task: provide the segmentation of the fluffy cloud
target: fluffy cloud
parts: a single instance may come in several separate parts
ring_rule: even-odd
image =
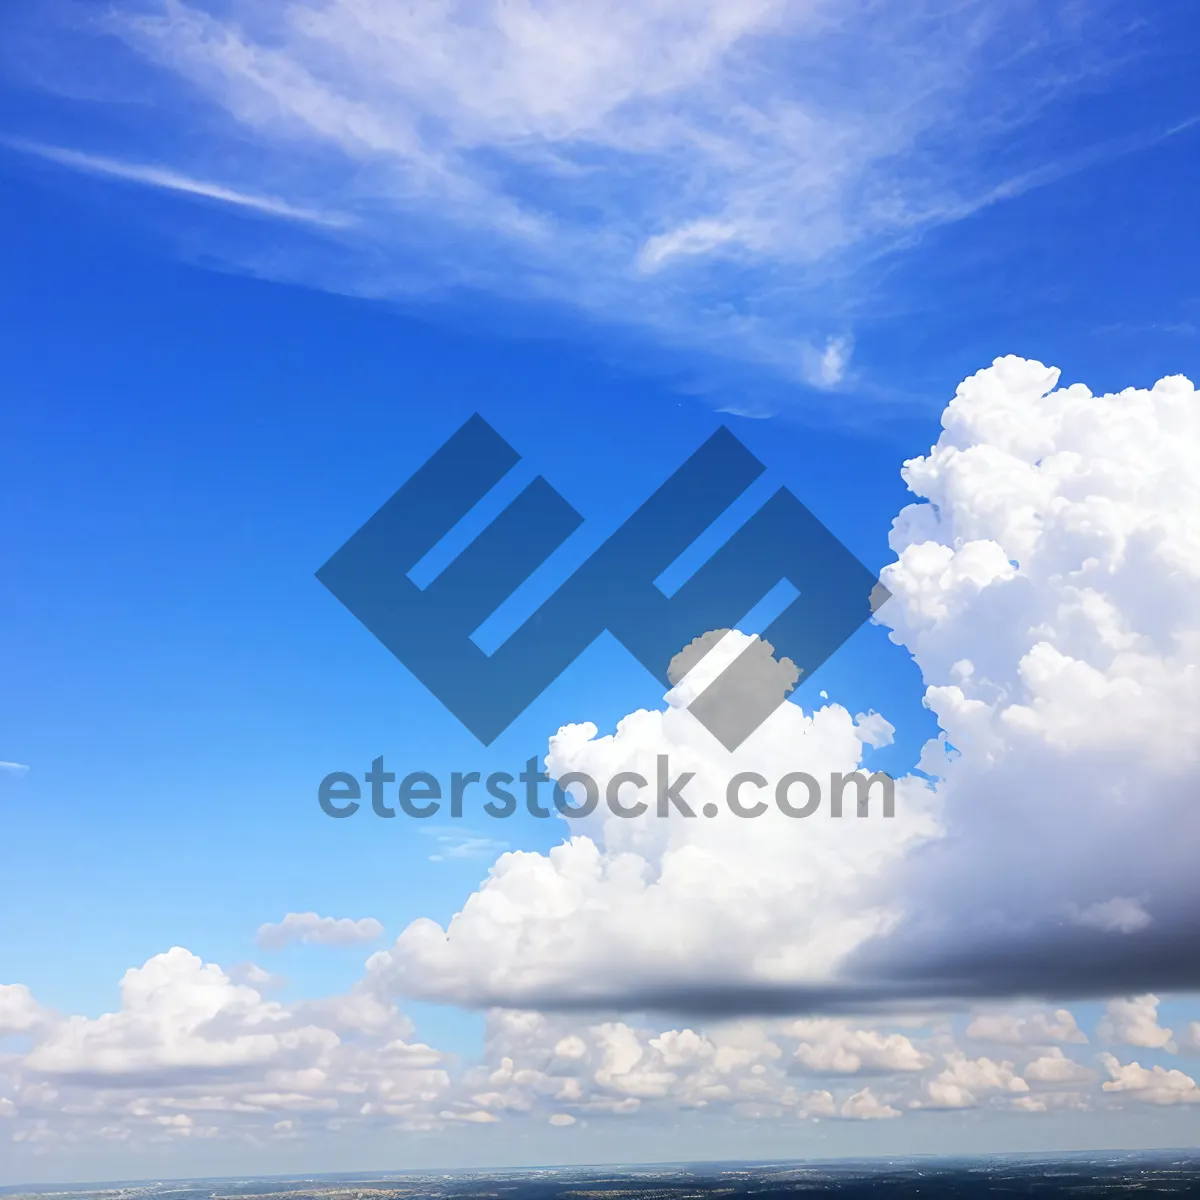
[[[1030,1090],[1025,1080],[1017,1074],[1012,1062],[997,1062],[985,1057],[971,1059],[959,1052],[952,1052],[947,1055],[945,1068],[926,1083],[922,1098],[914,1103],[914,1107],[925,1107],[953,1109],[975,1107],[980,1101],[980,1097],[988,1093],[1024,1093]]]
[[[576,1014],[493,1008],[487,1013],[483,1054],[464,1064],[415,1039],[412,1023],[364,979],[347,992],[284,1005],[232,980],[221,968],[177,947],[125,973],[120,1010],[95,1018],[54,1015],[16,984],[0,991],[30,1041],[29,1049],[0,1058],[0,1117],[18,1145],[60,1155],[88,1142],[120,1141],[134,1153],[196,1140],[249,1139],[260,1146],[315,1135],[333,1141],[369,1130],[464,1138],[494,1127],[518,1131],[534,1123],[561,1129],[596,1120],[674,1123],[686,1112],[692,1121],[739,1122],[889,1121],[919,1108],[929,1113],[989,1105],[1033,1113],[1087,1107],[1089,1094],[1107,1105],[1194,1103],[1196,1087],[1182,1071],[1100,1058],[1110,1075],[1101,1092],[1092,1073],[1055,1048],[1042,1050],[1020,1071],[1009,1061],[968,1055],[954,1046],[944,1014],[905,1017],[903,1036],[883,1021],[744,1019],[676,1025]]]
[[[943,433],[929,454],[905,464],[904,478],[922,501],[903,510],[893,526],[892,545],[899,559],[882,574],[895,599],[879,614],[920,665],[944,738],[927,749],[923,765],[936,775],[946,838],[921,856],[919,870],[902,863],[896,883],[905,893],[909,917],[888,944],[872,947],[871,969],[912,979],[936,975],[944,988],[965,993],[1128,991],[1130,980],[1184,988],[1195,975],[1194,938],[1197,884],[1181,850],[1200,833],[1196,808],[1187,799],[1200,745],[1200,613],[1194,600],[1200,577],[1200,483],[1186,465],[1200,447],[1196,396],[1191,384],[1178,377],[1111,396],[1095,396],[1079,384],[1057,390],[1058,372],[1036,363],[1007,357],[963,383],[943,416]]]
[[[1026,1015],[1000,1012],[982,1013],[975,1016],[966,1028],[966,1037],[1010,1045],[1041,1044],[1055,1042],[1087,1042],[1087,1037],[1079,1029],[1074,1016],[1068,1009],[1058,1009],[1052,1012],[1037,1012]]]
[[[757,819],[739,818],[727,806],[726,785],[739,772],[756,772],[774,784],[790,772],[807,771],[827,788],[833,772],[851,773],[861,765],[865,740],[879,736],[875,722],[864,717],[862,726],[843,708],[833,704],[811,714],[785,703],[732,755],[719,745],[685,707],[731,650],[714,651],[669,694],[665,712],[638,712],[622,720],[613,736],[599,737],[593,725],[565,727],[551,742],[547,768],[554,777],[585,771],[605,792],[614,775],[632,771],[653,782],[664,755],[671,779],[693,774],[683,797],[695,815],[656,816],[653,796],[647,813],[629,820],[601,812],[574,821],[576,835],[546,854],[515,852],[503,855],[446,930],[425,919],[408,926],[391,950],[373,955],[368,966],[377,984],[413,994],[473,1004],[600,1004],[686,991],[692,1003],[723,1007],[722,989],[743,980],[771,988],[798,981],[823,984],[851,949],[894,925],[901,910],[863,885],[912,847],[936,835],[925,781],[911,777],[897,782],[896,817],[882,817],[877,791],[873,816],[831,819],[827,793],[819,811],[804,821],[785,816],[772,801]],[[759,800],[747,784],[745,804]]]
[[[865,1088],[847,1099],[838,1111],[843,1118],[855,1120],[870,1120],[895,1118],[902,1115],[899,1110],[881,1101],[874,1096],[869,1088]]]
[[[1174,1049],[1172,1029],[1159,1026],[1158,1019],[1159,998],[1153,994],[1127,998],[1115,998],[1109,1001],[1098,1029],[1100,1036],[1106,1040],[1115,1040],[1129,1045],[1154,1049]]]
[[[221,968],[177,947],[124,973],[119,1010],[96,1017],[55,1016],[34,1005],[35,1022],[30,1025],[28,993],[11,985],[1,993],[8,999],[17,994],[33,1044],[27,1053],[0,1062],[0,1093],[7,1091],[20,1131],[54,1140],[68,1127],[94,1136],[144,1141],[217,1136],[237,1127],[261,1137],[289,1134],[303,1122],[355,1118],[409,1128],[429,1127],[450,1086],[444,1057],[428,1046],[409,1040],[413,1026],[393,1007],[359,988],[340,996],[288,1005],[265,999],[253,988],[233,982]]]
[[[985,834],[995,863],[982,888],[966,886],[964,873],[980,863],[964,855],[953,877],[967,902],[999,900],[1012,913],[1023,896],[1030,915],[1107,914],[1130,934],[1141,921],[1119,920],[1113,897],[1136,895],[1144,912],[1176,902],[1191,878],[1181,871],[1176,839],[1195,830],[1180,782],[1196,759],[1198,621],[1193,590],[1200,575],[1200,486],[1185,466],[1200,438],[1195,391],[1185,379],[1164,379],[1152,389],[1096,398],[1080,384],[1054,391],[1058,372],[1010,357],[964,382],[943,416],[944,433],[930,454],[906,464],[903,477],[923,501],[906,509],[895,522],[891,541],[899,560],[882,574],[896,598],[885,611],[895,639],[912,650],[928,683],[927,698],[954,749],[937,767],[955,833],[981,846]],[[1120,846],[1120,855],[1095,853]]]
[[[26,1034],[38,1028],[48,1020],[51,1015],[35,999],[27,986],[19,984],[0,985],[0,1037],[12,1034]]]
[[[1200,1102],[1200,1089],[1192,1077],[1177,1069],[1168,1069],[1157,1065],[1146,1069],[1136,1062],[1121,1064],[1113,1054],[1105,1053],[1099,1057],[1112,1078],[1102,1084],[1103,1090],[1110,1093],[1127,1093],[1136,1100],[1161,1106]]]
[[[917,498],[895,520],[890,541],[897,558],[882,574],[894,597],[878,615],[921,668],[943,734],[924,748],[917,773],[897,780],[895,819],[789,819],[772,804],[756,820],[739,819],[726,809],[725,785],[738,771],[754,771],[772,782],[797,769],[821,779],[857,768],[878,737],[877,714],[855,718],[833,701],[812,712],[787,703],[731,756],[716,745],[685,708],[738,638],[725,638],[674,687],[663,711],[632,713],[607,737],[590,725],[567,726],[551,740],[547,766],[554,777],[582,770],[604,785],[621,771],[654,779],[659,756],[668,756],[672,775],[690,771],[693,809],[712,803],[717,815],[620,818],[598,814],[572,822],[574,837],[549,853],[505,854],[445,930],[429,920],[414,922],[370,967],[379,986],[468,1004],[657,1006],[711,1013],[809,1011],[920,997],[1092,994],[1200,982],[1193,945],[1200,890],[1188,851],[1200,835],[1200,817],[1188,791],[1200,756],[1200,614],[1194,598],[1200,585],[1200,423],[1193,385],[1179,378],[1105,397],[1077,385],[1059,390],[1057,370],[1008,357],[960,384],[934,448],[906,464],[902,475]],[[1043,1041],[1075,1038],[1043,1017]]]
[[[1060,1047],[1052,1047],[1045,1050],[1041,1056],[1028,1063],[1023,1070],[1023,1078],[1034,1083],[1055,1085],[1087,1083],[1095,1079],[1096,1073],[1067,1057]]]
[[[919,1071],[933,1059],[919,1050],[906,1035],[867,1029],[857,1029],[843,1021],[819,1020],[801,1020],[791,1024],[788,1032],[802,1040],[795,1052],[795,1059],[807,1070],[819,1073],[850,1074],[862,1071],[901,1072]]]
[[[1109,900],[1092,904],[1072,914],[1073,918],[1078,924],[1095,928],[1104,932],[1115,932],[1132,933],[1144,929],[1152,923],[1152,919],[1138,901],[1124,897],[1115,897]]]
[[[235,984],[218,968],[177,947],[127,971],[121,982],[121,1010],[93,1019],[73,1016],[57,1024],[26,1060],[31,1070],[47,1075],[113,1080],[155,1078],[185,1079],[193,1075],[232,1075],[261,1069],[268,1064],[307,1066],[319,1061],[339,1040],[332,1032],[312,1026],[297,1026],[280,1004],[263,1000],[253,988]]]
[[[903,1052],[892,1035],[829,1021],[819,1032],[795,1022],[736,1021],[700,1028],[671,1028],[658,1033],[621,1021],[583,1022],[568,1015],[494,1009],[489,1015],[488,1062],[496,1065],[471,1068],[463,1081],[471,1103],[498,1114],[527,1113],[549,1104],[569,1113],[623,1115],[686,1110],[722,1112],[746,1119],[789,1117],[804,1120],[838,1117],[861,1120],[901,1115],[899,1110],[875,1099],[870,1088],[834,1087],[803,1090],[796,1078],[870,1071],[902,1082],[931,1057],[921,1055],[905,1038]],[[807,1052],[818,1035],[828,1043],[870,1048],[879,1060],[870,1067],[839,1062],[833,1070],[807,1064]]]
[[[323,917],[314,912],[295,913],[290,911],[280,923],[265,923],[258,929],[257,940],[259,947],[268,950],[278,950],[293,942],[331,946],[348,946],[374,941],[383,934],[384,928],[378,920],[369,917],[359,919]]]

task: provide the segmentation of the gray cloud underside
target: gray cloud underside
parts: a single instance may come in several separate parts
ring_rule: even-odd
[[[479,1007],[537,1008],[561,1012],[605,1010],[664,1012],[699,1018],[846,1014],[935,1005],[942,1008],[986,1000],[1034,999],[1055,1002],[1151,991],[1168,993],[1200,990],[1200,917],[1193,908],[1137,934],[1110,933],[1068,926],[1016,931],[1001,939],[991,932],[986,943],[938,947],[931,936],[906,938],[903,931],[863,947],[852,959],[842,982],[818,985],[673,980],[657,986],[652,979],[635,988],[608,989],[598,980],[587,989],[516,996],[497,992],[480,1000]]]

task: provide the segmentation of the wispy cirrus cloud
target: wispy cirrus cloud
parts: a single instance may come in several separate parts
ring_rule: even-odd
[[[73,169],[215,201],[255,212],[266,216],[333,228],[341,228],[351,223],[348,217],[292,204],[280,198],[237,190],[209,181],[193,178],[170,169],[122,161],[117,159],[34,142],[13,141],[8,143],[10,147]]]
[[[1014,147],[1014,134],[1097,64],[1084,35],[1099,6],[986,0],[919,0],[903,7],[862,0],[477,1],[409,5],[361,0],[301,0],[283,7],[199,0],[125,0],[93,23],[121,40],[161,86],[160,120],[185,121],[189,136],[171,167],[129,166],[125,156],[56,152],[63,163],[329,227],[334,253],[268,254],[245,266],[336,290],[383,296],[462,286],[567,308],[669,344],[756,365],[819,390],[836,390],[854,379],[851,334],[864,309],[863,266],[934,227],[1045,181],[1058,168]]]

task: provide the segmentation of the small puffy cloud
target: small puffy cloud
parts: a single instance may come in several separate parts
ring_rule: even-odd
[[[1189,1054],[1200,1054],[1200,1021],[1193,1020],[1188,1023],[1187,1029],[1181,1039],[1182,1048]]]
[[[258,930],[257,943],[264,950],[277,950],[295,942],[328,946],[348,946],[366,943],[378,939],[385,930],[378,920],[369,917],[360,919],[323,917],[314,912],[295,913],[290,911],[279,923],[264,923]]]
[[[817,1090],[800,1095],[795,1098],[794,1105],[797,1116],[803,1119],[829,1117],[838,1115],[838,1108],[833,1096],[828,1090]],[[784,1103],[789,1103],[792,1099],[789,1094],[782,1098]]]
[[[0,1036],[29,1033],[43,1024],[51,1018],[51,1014],[35,1000],[29,988],[22,984],[0,985]]]
[[[788,1032],[801,1040],[794,1053],[795,1060],[802,1068],[815,1073],[853,1074],[865,1071],[884,1072],[918,1072],[932,1061],[931,1057],[917,1049],[909,1038],[899,1033],[883,1033],[869,1029],[857,1029],[842,1021],[815,1019],[796,1021],[789,1026]]]
[[[584,1058],[587,1053],[587,1044],[579,1037],[575,1035],[569,1035],[558,1040],[554,1047],[554,1057],[563,1060],[578,1060]]]
[[[855,718],[855,725],[864,744],[876,749],[894,744],[895,727],[880,714],[872,710],[867,713],[858,713]],[[826,692],[820,692],[822,698],[827,698]]]
[[[268,1063],[306,1065],[336,1045],[339,1038],[329,1030],[295,1024],[281,1005],[264,1000],[255,989],[234,983],[216,964],[206,964],[185,949],[177,947],[125,972],[121,985],[121,1010],[92,1019],[74,1015],[57,1024],[26,1058],[27,1066],[40,1074],[109,1079],[186,1078],[190,1076],[253,1071]]]
[[[30,769],[27,764],[11,761],[0,761],[0,774],[23,775],[27,773]]]
[[[823,390],[831,390],[842,384],[846,377],[853,349],[853,339],[848,336],[828,337],[823,346],[819,348],[810,344],[803,346],[801,358],[803,378],[813,387]]]
[[[500,1118],[488,1111],[482,1109],[466,1110],[467,1111],[444,1110],[438,1114],[444,1120],[464,1122],[471,1124],[487,1124],[497,1122]]]
[[[914,1102],[914,1107],[940,1108],[954,1109],[974,1107],[980,1102],[979,1097],[988,1093],[1028,1093],[1029,1085],[1016,1073],[1013,1062],[997,1062],[986,1057],[971,1059],[957,1051],[946,1054],[946,1068],[926,1083],[922,1098]]]
[[[841,1118],[853,1120],[871,1120],[896,1118],[902,1115],[900,1110],[876,1098],[868,1087],[850,1096],[843,1104],[838,1111]]]
[[[1072,1012],[1061,1008],[1050,1012],[1037,1012],[1026,1015],[1007,1013],[981,1013],[974,1016],[965,1032],[972,1039],[1009,1045],[1044,1044],[1059,1042],[1083,1043],[1089,1039],[1079,1029]]]
[[[551,1126],[558,1127],[568,1127],[577,1124],[577,1118],[570,1114],[566,1113],[554,1113],[548,1118],[548,1122]]]
[[[236,964],[229,969],[228,974],[235,983],[241,983],[252,987],[261,992],[278,989],[287,983],[286,977],[269,971],[254,962],[249,961]]]
[[[1172,1029],[1158,1025],[1158,997],[1152,993],[1139,996],[1126,998],[1115,998],[1109,1001],[1098,1027],[1098,1033],[1104,1040],[1121,1042],[1129,1045],[1151,1049],[1174,1049]]]
[[[1160,1106],[1200,1102],[1200,1089],[1193,1078],[1178,1069],[1167,1069],[1158,1065],[1145,1069],[1137,1061],[1122,1065],[1115,1056],[1107,1052],[1100,1055],[1100,1060],[1112,1078],[1102,1084],[1103,1091],[1113,1093],[1126,1093],[1136,1100]]]
[[[1022,1072],[1024,1079],[1035,1083],[1056,1085],[1092,1082],[1095,1078],[1094,1072],[1066,1056],[1060,1047],[1055,1046],[1047,1049],[1043,1054],[1026,1065]]]
[[[1110,933],[1133,933],[1143,930],[1152,924],[1152,919],[1137,900],[1124,897],[1114,897],[1106,901],[1095,903],[1073,912],[1072,918],[1076,924]]]
[[[649,1105],[656,1110],[726,1110],[742,1115],[756,1113],[817,1115],[827,1112],[812,1096],[803,1097],[793,1088],[787,1067],[788,1057],[778,1042],[785,1036],[762,1021],[728,1023],[703,1031],[688,1028],[657,1031],[618,1021],[583,1023],[567,1014],[493,1010],[488,1017],[487,1061],[493,1066],[473,1068],[466,1081],[478,1106],[493,1111],[530,1111],[544,1105],[552,1112],[631,1114]]]

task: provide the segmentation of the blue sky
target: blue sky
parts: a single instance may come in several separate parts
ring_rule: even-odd
[[[772,479],[801,495],[866,562],[883,563],[886,522],[902,501],[895,437],[723,416],[653,380],[627,375],[562,341],[498,339],[343,299],[165,262],[117,240],[62,245],[67,214],[45,210],[46,195],[10,192],[8,227],[23,233],[9,260],[25,266],[27,283],[5,321],[13,390],[37,399],[16,408],[26,446],[8,474],[19,514],[9,533],[28,585],[14,590],[11,708],[12,758],[31,765],[28,776],[5,782],[42,850],[16,856],[23,887],[44,888],[46,909],[77,903],[62,887],[62,873],[92,880],[112,903],[85,942],[107,956],[143,939],[128,922],[153,874],[162,871],[148,918],[169,939],[190,919],[219,960],[249,954],[258,917],[246,924],[243,905],[258,903],[268,921],[297,880],[314,874],[311,908],[340,910],[399,903],[395,924],[419,912],[446,915],[481,870],[478,862],[427,864],[434,847],[408,830],[334,825],[314,807],[315,783],[331,769],[365,770],[377,753],[439,771],[525,762],[572,707],[578,719],[657,702],[658,685],[613,643],[589,655],[496,745],[483,749],[327,595],[313,571],[471,412],[479,409],[589,520],[588,539],[601,541],[724,419],[771,467]],[[850,703],[879,704],[879,680],[855,687],[852,662],[879,655],[882,631],[868,628],[827,668]],[[885,652],[891,691],[919,700],[919,677],[901,654]],[[104,1004],[75,962],[64,971],[62,1004]],[[214,869],[244,897],[230,901],[228,934],[220,935],[210,901]],[[25,945],[25,972],[46,967],[40,933],[11,929]],[[53,796],[79,795],[69,824],[43,821]],[[533,824],[518,834],[496,835],[547,844],[561,835]],[[140,865],[113,878],[96,847]],[[56,352],[64,319],[77,330],[71,357]],[[327,856],[342,841],[345,868],[330,874]],[[922,713],[911,716],[914,736],[927,733]],[[48,876],[42,868],[51,852],[61,868]]]
[[[121,974],[178,945],[234,974],[250,961],[288,981],[270,995],[292,1005],[356,988],[367,952],[384,948],[418,917],[449,923],[505,848],[548,853],[564,834],[559,820],[399,822],[328,820],[315,805],[316,782],[330,770],[361,772],[381,753],[395,770],[508,770],[539,754],[561,724],[591,720],[607,734],[627,712],[661,706],[661,687],[609,638],[597,643],[493,745],[484,749],[314,580],[313,572],[471,412],[478,411],[587,518],[576,553],[600,542],[722,421],[872,569],[888,565],[890,521],[910,499],[899,467],[938,440],[942,411],[960,380],[1008,353],[1055,365],[1098,395],[1200,370],[1194,195],[1200,181],[1192,16],[1185,5],[1069,5],[1051,19],[1020,5],[922,6],[872,22],[857,6],[583,8],[437,9],[425,21],[371,28],[388,4],[297,5],[290,24],[239,4],[117,3],[106,11],[36,2],[0,23],[0,394],[4,394],[0,742],[0,875],[10,902],[0,929],[0,977],[28,987],[44,1010],[92,1019],[118,1008]],[[869,761],[902,775],[939,728],[910,648],[865,627],[796,696],[802,706],[883,712],[897,732]],[[1183,1106],[1129,1116],[1015,1117],[972,1110],[979,1145],[1179,1143],[1196,1135]],[[250,1154],[231,1132],[217,1158],[234,1169],[345,1169],[364,1145],[383,1166],[454,1158],[453,1143],[428,1133]],[[416,986],[398,1000],[421,1041],[470,1063],[484,1053],[485,1018],[471,999]],[[387,933],[371,945],[258,947],[259,926],[308,912],[381,921]],[[756,1153],[889,1151],[905,1143],[894,1120],[875,1143],[832,1121],[814,1143],[745,1132]],[[121,1153],[75,1145],[61,1161],[72,1174],[153,1174],[168,1151],[135,1140]],[[521,1143],[534,1159],[611,1157],[616,1135],[596,1121],[564,1151],[546,1135]],[[697,1143],[646,1116],[639,1150]],[[54,1174],[23,1142],[13,1180]],[[1172,999],[1159,1016],[1179,1029],[1200,1011]],[[1081,1028],[1100,1020],[1103,996],[1072,1006]],[[463,1162],[502,1152],[489,1130]],[[920,1149],[955,1144],[925,1123]],[[1163,1049],[1138,1040],[1144,1064]]]

